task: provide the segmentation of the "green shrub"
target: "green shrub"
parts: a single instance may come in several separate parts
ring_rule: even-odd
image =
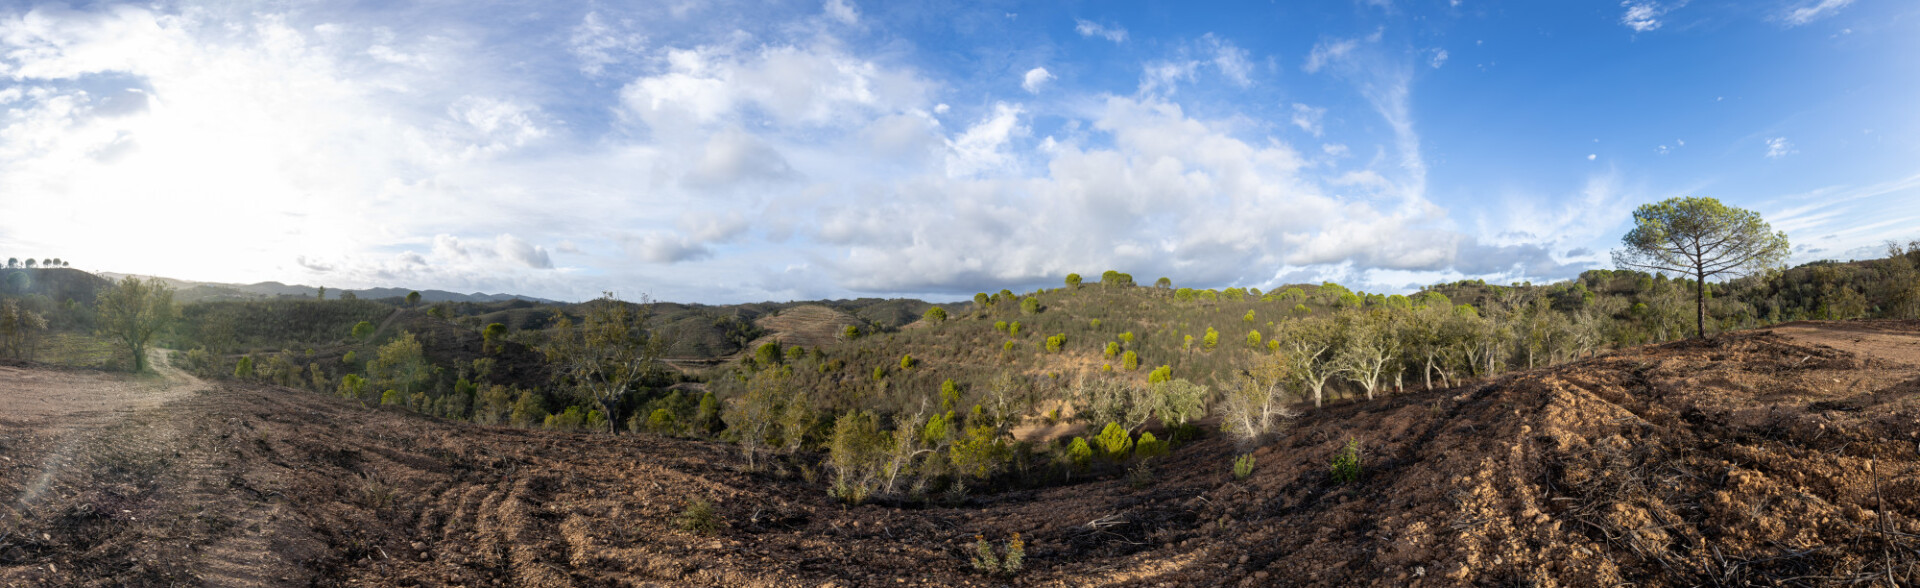
[[[1041,307],[1036,296],[1031,296],[1021,300],[1020,307],[1023,314],[1037,314],[1041,312]]]
[[[577,406],[569,406],[561,413],[549,415],[543,420],[543,427],[550,431],[573,432],[581,430],[586,421],[586,413]]]
[[[1015,342],[1010,340],[1003,342],[1003,351],[1012,351],[1015,346]]]
[[[341,360],[343,364],[353,364],[357,362],[357,352],[350,350],[344,354]]]
[[[344,398],[353,399],[363,398],[367,388],[367,381],[362,377],[356,374],[346,374],[341,378],[339,386],[339,395]]]
[[[787,348],[785,352],[786,359],[789,363],[801,361],[806,355],[806,351],[801,345],[794,345]]]
[[[1342,450],[1335,454],[1330,466],[1331,474],[1335,482],[1342,484],[1357,481],[1362,473],[1362,466],[1360,446],[1357,440],[1350,437]]]
[[[960,392],[955,381],[951,379],[947,379],[941,384],[941,411],[951,411],[958,403],[960,399]]]
[[[1159,440],[1150,432],[1142,432],[1135,445],[1134,454],[1137,458],[1145,459],[1164,455],[1170,451],[1166,442]]]
[[[775,341],[769,341],[755,348],[754,361],[757,366],[763,369],[782,364],[784,355],[779,343]]]
[[[1156,384],[1172,380],[1170,365],[1163,365],[1150,372],[1148,380],[1150,384]]]
[[[1256,310],[1248,310],[1243,317],[1243,321],[1249,323],[1254,323],[1256,320]]]
[[[709,536],[715,534],[718,530],[720,525],[717,513],[712,503],[704,498],[694,498],[687,501],[686,505],[673,521],[674,526],[681,531],[702,536]]]
[[[1067,449],[1067,457],[1070,464],[1077,470],[1084,471],[1089,467],[1093,452],[1087,441],[1084,437],[1074,437]]]
[[[389,389],[383,392],[380,402],[380,406],[404,405],[407,399],[397,390]]]
[[[935,306],[926,311],[923,316],[926,321],[932,323],[941,323],[948,319],[948,312],[942,307]]]
[[[1066,335],[1062,333],[1047,338],[1045,344],[1046,351],[1050,353],[1057,353],[1061,351],[1066,341]]]
[[[1014,321],[1009,323],[1007,331],[1011,337],[1019,337],[1022,329],[1022,324],[1018,321]]]
[[[1003,332],[1007,332],[1009,328],[1009,324],[1005,321],[997,321],[993,324],[993,328],[997,331]]]
[[[1122,426],[1113,422],[1109,422],[1095,440],[1107,458],[1114,461],[1124,460],[1133,446],[1133,440],[1129,432]]]
[[[858,327],[853,325],[847,325],[842,332],[842,337],[847,340],[853,340],[858,338],[860,334]]]
[[[1134,334],[1130,331],[1119,334],[1118,337],[1119,341],[1129,345],[1133,343],[1135,338]]]
[[[1102,325],[1102,320],[1096,318],[1089,321],[1090,328],[1097,329]]]
[[[1015,532],[1005,546],[1002,555],[996,556],[992,544],[977,534],[974,546],[974,554],[971,562],[975,570],[986,574],[1015,575],[1024,568],[1024,552],[1025,544],[1019,533]]]
[[[238,361],[234,373],[234,377],[240,379],[250,379],[254,376],[253,360],[250,355],[241,357]]]
[[[900,361],[900,366],[902,370],[908,370],[913,368],[918,362],[908,354],[903,354],[903,355]]]
[[[509,422],[514,426],[526,428],[542,423],[548,415],[540,399],[532,391],[522,391],[513,406],[509,415]]]
[[[1071,273],[1066,276],[1065,281],[1066,286],[1071,289],[1077,289],[1082,283],[1082,277],[1076,273]]]
[[[1127,371],[1134,371],[1140,368],[1140,361],[1138,355],[1135,351],[1129,350],[1122,355],[1122,367]]]
[[[989,477],[999,469],[1008,459],[1010,452],[995,427],[988,425],[981,425],[967,428],[962,438],[956,441],[949,449],[949,460],[958,472],[964,475],[982,479]]]
[[[1118,356],[1121,350],[1119,342],[1108,342],[1105,347],[1104,352],[1104,356],[1108,358],[1114,358]]]
[[[1250,476],[1255,465],[1255,456],[1251,453],[1239,455],[1234,461],[1232,471],[1235,480],[1242,480]]]
[[[611,432],[608,419],[605,413],[599,410],[595,409],[587,412],[586,418],[583,424],[583,430],[595,432]]]
[[[1219,334],[1214,328],[1208,327],[1203,337],[1202,341],[1203,349],[1210,350],[1214,349],[1218,345]]]
[[[886,366],[876,366],[872,373],[872,379],[876,381],[883,380],[887,375]]]
[[[1246,336],[1246,340],[1249,347],[1257,349],[1262,346],[1262,334],[1257,330],[1250,330]]]

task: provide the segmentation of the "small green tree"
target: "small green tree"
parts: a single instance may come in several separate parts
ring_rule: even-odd
[[[1136,352],[1132,350],[1124,351],[1122,358],[1122,366],[1125,371],[1134,371],[1140,368],[1140,359]]]
[[[397,388],[402,396],[411,396],[417,386],[425,384],[432,374],[432,366],[426,361],[421,343],[410,333],[405,333],[401,336],[380,347],[374,360],[367,364],[368,375],[382,388]]]
[[[1257,349],[1262,346],[1262,334],[1257,330],[1250,330],[1246,336],[1247,345],[1251,348]]]
[[[1021,301],[1020,306],[1022,312],[1029,315],[1036,314],[1042,311],[1037,296],[1029,296]]]
[[[507,333],[507,329],[505,325],[501,323],[490,323],[482,330],[483,340],[483,353],[492,353],[497,351],[497,347]]]
[[[610,291],[587,307],[582,321],[578,325],[563,317],[555,327],[553,335],[543,350],[549,361],[566,381],[599,405],[606,415],[616,415],[619,402],[629,390],[659,369],[658,361],[670,344],[663,334],[645,328],[650,301],[643,298],[641,304],[632,305],[620,300]],[[777,361],[779,350],[776,344],[772,352]]]
[[[376,328],[370,321],[360,321],[353,326],[351,330],[351,335],[354,339],[364,343],[369,341],[370,337],[374,334]]]
[[[760,370],[778,366],[783,362],[784,355],[778,341],[769,341],[755,348],[754,363]]]
[[[903,355],[900,361],[900,366],[902,370],[909,370],[916,366],[918,362],[909,354],[903,354]]]
[[[179,312],[173,302],[173,290],[156,277],[144,281],[128,276],[112,286],[99,291],[96,301],[96,319],[101,330],[126,346],[132,357],[134,371],[145,371],[147,364],[146,352],[152,338],[171,323]]]
[[[408,307],[418,307],[422,297],[418,291],[412,291],[407,294],[405,298],[405,302]]]
[[[1014,321],[1009,323],[1007,331],[1010,337],[1019,337],[1022,329],[1022,324],[1018,321]]]
[[[1107,458],[1114,461],[1120,461],[1126,458],[1133,446],[1133,439],[1125,426],[1109,421],[1095,440]]]
[[[1114,358],[1118,356],[1121,350],[1120,344],[1116,342],[1108,342],[1106,345],[1103,353],[1106,358]]]
[[[1066,276],[1065,281],[1066,286],[1070,289],[1078,289],[1082,282],[1082,277],[1076,273],[1071,273]]]
[[[1057,353],[1061,351],[1066,341],[1066,335],[1062,333],[1047,338],[1045,342],[1045,348],[1048,353]]]
[[[1208,327],[1202,339],[1202,345],[1204,350],[1211,350],[1217,347],[1219,336],[1218,332],[1213,327]]]
[[[246,380],[252,378],[254,374],[253,359],[250,355],[241,357],[236,364],[234,375],[236,379]]]
[[[927,310],[923,317],[927,322],[937,324],[943,322],[949,318],[947,311],[941,307],[935,306]]]

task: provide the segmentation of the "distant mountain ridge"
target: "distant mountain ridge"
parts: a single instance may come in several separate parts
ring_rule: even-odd
[[[294,298],[313,298],[319,289],[313,286],[287,284],[271,281],[252,284],[236,284],[200,282],[155,276],[101,272],[95,275],[116,281],[129,275],[139,278],[156,277],[176,289],[175,300],[183,303],[224,300],[250,300],[285,297]],[[418,290],[424,302],[494,302],[514,300],[524,300],[538,303],[557,304],[562,302],[543,298],[514,294],[473,292],[465,294],[441,290]],[[345,289],[327,288],[328,298],[336,298],[344,292],[350,292],[362,299],[377,299],[403,297],[414,290],[405,288],[384,287],[361,289]]]

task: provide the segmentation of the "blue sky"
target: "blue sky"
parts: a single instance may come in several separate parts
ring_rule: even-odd
[[[827,2],[529,3],[0,4],[0,256],[64,257],[82,268],[228,282],[276,281],[345,287],[400,286],[586,299],[606,290],[670,300],[720,302],[862,296],[965,297],[976,291],[1055,285],[1066,274],[1119,270],[1201,288],[1334,280],[1369,291],[1401,292],[1445,280],[1551,281],[1605,266],[1636,205],[1678,195],[1705,195],[1760,212],[1794,241],[1798,261],[1875,257],[1883,240],[1920,237],[1920,5],[1882,0],[1542,2],[1074,3]]]

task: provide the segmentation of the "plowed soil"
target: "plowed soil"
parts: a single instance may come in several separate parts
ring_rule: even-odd
[[[485,428],[372,409],[338,399],[280,388],[149,379],[21,366],[0,367],[0,408],[33,407],[0,419],[0,585],[441,586],[1315,585],[1462,586],[1914,585],[1920,581],[1920,363],[1913,359],[1920,323],[1806,323],[1628,350],[1470,385],[1309,411],[1285,432],[1251,449],[1258,462],[1250,478],[1233,480],[1229,463],[1244,449],[1215,434],[1153,462],[1154,481],[1136,485],[1111,474],[1047,489],[975,494],[958,505],[912,508],[873,504],[847,509],[828,499],[820,482],[745,470],[727,445],[635,435],[579,435]],[[1028,543],[1026,571],[1014,577],[980,575],[966,563],[975,536],[1001,541],[1017,531]],[[693,497],[715,501],[721,528],[711,537],[677,531],[671,521]],[[1350,437],[1362,447],[1364,470],[1357,482],[1338,484],[1328,474],[1330,458]]]

